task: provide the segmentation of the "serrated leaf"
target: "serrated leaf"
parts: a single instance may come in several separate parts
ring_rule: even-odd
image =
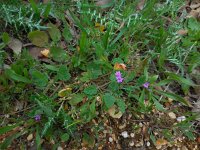
[[[116,101],[120,111],[123,113],[124,113],[126,108],[126,104],[125,104],[124,100],[120,99],[117,99]]]
[[[61,32],[60,31],[54,24],[50,23],[48,24],[48,28],[49,26],[48,31],[50,36],[53,41],[56,42],[60,41],[61,37]]]
[[[114,104],[116,100],[114,96],[113,96],[109,93],[105,93],[103,96],[103,100],[107,109],[111,108]]]
[[[47,85],[48,82],[48,78],[47,74],[41,72],[35,69],[31,69],[30,72],[30,73],[32,77],[32,81],[35,85],[39,87],[43,87]]]
[[[41,47],[44,47],[48,45],[48,36],[46,32],[37,30],[38,31],[34,31],[30,32],[29,31],[28,38],[34,45]]]
[[[84,93],[88,95],[93,95],[97,94],[97,87],[95,85],[92,85],[88,86],[88,87],[84,89]]]
[[[94,148],[95,142],[95,138],[91,135],[86,134],[88,133],[84,133],[83,136],[83,144],[92,148],[93,146]]]
[[[61,140],[64,142],[68,141],[70,136],[69,135],[68,133],[65,133],[61,135]]]
[[[57,76],[56,75],[57,79],[65,81],[68,81],[71,77],[71,76],[67,67],[68,66],[63,65],[61,67],[60,65],[59,71],[58,69]]]
[[[67,57],[66,50],[65,52],[62,48],[58,47],[54,47],[56,46],[50,48],[50,53],[54,60],[59,62],[64,61],[68,60],[67,59]]]

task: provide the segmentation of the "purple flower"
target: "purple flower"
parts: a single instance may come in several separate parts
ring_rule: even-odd
[[[149,87],[150,83],[149,82],[145,82],[143,85],[143,87],[147,89]]]
[[[122,83],[123,82],[124,78],[123,79],[120,71],[117,71],[115,74],[116,79],[118,83]]]
[[[35,121],[40,121],[41,119],[41,115],[37,115],[33,118],[35,118]]]

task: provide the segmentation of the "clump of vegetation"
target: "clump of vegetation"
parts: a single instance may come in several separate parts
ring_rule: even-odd
[[[195,147],[199,141],[199,123],[196,119],[198,111],[193,112],[191,107],[197,107],[193,103],[198,103],[199,79],[200,54],[199,49],[200,22],[185,9],[185,2],[180,0],[176,1],[116,1],[103,0],[98,2],[84,1],[74,1],[66,2],[62,1],[42,3],[37,3],[32,0],[19,7],[14,3],[3,3],[0,8],[4,15],[0,16],[6,29],[2,32],[0,48],[0,102],[1,116],[0,139],[1,143],[0,150],[9,147],[30,148],[32,140],[36,149],[50,148],[77,149],[85,147],[92,149],[102,148],[113,149],[126,149],[130,147],[145,147],[161,149],[183,143],[180,147]],[[22,32],[26,39],[21,38]]]

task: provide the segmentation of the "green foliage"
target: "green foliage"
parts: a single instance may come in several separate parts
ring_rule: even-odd
[[[37,3],[32,0],[27,5],[18,7],[16,5],[3,3],[0,8],[5,16],[3,20],[18,33],[25,30],[29,41],[34,45],[49,50],[48,56],[41,56],[34,60],[30,55],[28,47],[24,46],[21,53],[18,55],[12,54],[7,46],[10,41],[10,34],[3,32],[0,43],[0,100],[3,113],[9,112],[12,105],[15,105],[15,100],[23,101],[32,106],[26,112],[22,110],[27,116],[21,116],[23,121],[28,117],[33,121],[35,115],[41,115],[41,120],[30,125],[31,131],[28,127],[27,132],[36,131],[36,141],[37,149],[42,149],[41,141],[44,139],[58,143],[55,147],[65,142],[82,138],[82,142],[91,148],[93,148],[95,144],[96,135],[90,136],[89,132],[96,130],[100,127],[102,116],[106,118],[112,117],[108,112],[116,107],[116,115],[118,111],[124,115],[128,112],[132,114],[134,119],[142,115],[144,119],[151,118],[151,126],[154,122],[158,127],[166,124],[159,119],[150,117],[156,112],[167,113],[169,108],[165,105],[169,99],[173,100],[171,105],[175,105],[177,109],[181,109],[179,115],[186,111],[185,107],[191,106],[190,101],[185,98],[189,91],[199,87],[197,79],[190,75],[200,67],[200,54],[198,50],[199,44],[199,22],[193,18],[186,18],[185,22],[176,19],[178,10],[183,4],[179,1],[162,2],[154,1],[147,1],[142,10],[136,10],[137,2],[129,1],[111,1],[107,5],[97,6],[89,1],[68,1],[65,3],[61,0],[45,4]],[[164,137],[169,140],[173,140],[174,133],[181,133],[186,135],[190,140],[194,140],[194,130],[191,122],[195,119],[190,119],[175,126],[171,125],[162,131]],[[23,132],[21,131],[7,138],[1,148],[5,148],[11,144],[12,140],[21,136]],[[1,135],[14,129],[18,124],[0,128]],[[184,27],[188,30],[188,34],[183,36],[177,35],[176,32]],[[120,71],[123,79],[122,83],[117,83],[115,72]],[[157,138],[153,133],[155,129],[149,128],[150,139],[155,143]],[[63,90],[68,93],[60,96],[58,93]],[[170,17],[173,21],[169,23],[166,21],[166,17]],[[93,125],[92,121],[99,120],[98,125]],[[124,67],[117,68],[113,67],[117,64]],[[148,87],[143,86],[145,83],[149,83]],[[157,7],[159,3],[163,7]],[[91,127],[91,131],[87,129]]]
[[[46,32],[37,30],[38,31],[35,31],[29,32],[28,37],[31,42],[35,45],[40,47],[44,47],[48,45],[48,36]]]

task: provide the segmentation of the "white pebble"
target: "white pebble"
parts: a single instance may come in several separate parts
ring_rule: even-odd
[[[176,119],[178,120],[176,121],[181,122],[186,120],[186,117],[185,116],[181,116]]]
[[[129,135],[133,138],[136,136],[134,135],[136,134],[132,133]]]
[[[58,150],[63,150],[63,148],[59,146],[57,149]]]
[[[138,124],[140,125],[138,126],[143,127],[143,124],[141,123]]]
[[[146,143],[147,147],[149,147],[150,146],[150,142],[149,141]]]
[[[28,141],[31,141],[33,138],[33,134],[29,134],[27,138]]]
[[[124,131],[120,134],[125,138],[127,138],[129,136],[127,131]]]
[[[134,142],[133,141],[128,144],[132,147],[133,145],[134,147]]]
[[[171,119],[176,119],[176,114],[173,112],[169,112],[168,114]]]
[[[113,138],[111,137],[109,137],[109,142],[113,142]]]

